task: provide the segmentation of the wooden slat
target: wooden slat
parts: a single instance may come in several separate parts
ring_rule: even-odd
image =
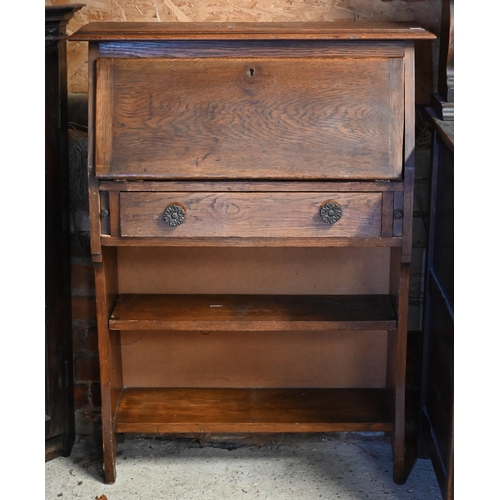
[[[393,473],[394,481],[398,484],[402,484],[406,481],[409,471],[405,466],[405,385],[407,348],[408,300],[410,268],[409,264],[400,264],[399,276],[397,287],[397,309],[398,321],[397,330],[390,333],[389,337],[388,358],[388,382],[391,405],[393,409],[395,422],[394,432],[392,436],[393,462]],[[393,251],[392,259],[396,260],[399,252]]]
[[[152,238],[122,237],[102,236],[101,240],[102,246],[163,247],[183,246],[214,247],[293,247],[297,248],[314,247],[346,247],[350,246],[361,247],[400,247],[402,243],[402,238],[398,237],[390,238],[353,238],[341,237],[337,238],[333,237],[325,238],[324,237],[280,238],[271,237],[265,238],[254,237],[250,238],[190,238],[186,237],[170,238]]]
[[[393,233],[393,224],[394,202],[394,192],[384,192],[382,202],[382,231],[381,235],[388,238],[392,237]]]
[[[119,193],[115,191],[109,191],[109,206],[110,228],[110,232],[111,236],[120,236],[120,212]]]
[[[239,57],[293,57],[316,56],[321,52],[322,57],[400,57],[404,57],[404,42],[384,41],[377,42],[369,41],[338,41],[306,40],[302,41],[278,40],[249,40],[239,41],[235,40],[217,41],[208,44],[203,41],[173,41],[119,41],[101,42],[100,47],[101,57],[134,57],[143,58],[166,57],[233,57],[236,50]]]
[[[404,83],[402,77],[404,64],[402,58],[389,58],[389,65],[390,68],[389,73],[390,101],[389,106],[391,119],[389,141],[390,157],[394,160],[396,164],[401,165],[403,160],[403,155],[404,119],[405,115],[404,104]]]
[[[107,171],[111,161],[113,144],[113,134],[112,130],[113,122],[113,59],[98,58],[96,62],[96,78],[95,131],[96,140],[95,145],[95,173],[97,176],[101,173]]]
[[[83,27],[69,38],[74,41],[113,40],[208,40],[241,39],[267,39],[278,40],[291,39],[298,40],[302,39],[379,40],[436,39],[435,35],[427,31],[415,23],[407,22],[338,22],[260,22],[256,23],[232,22],[202,22],[198,23],[166,22],[153,23],[143,22],[92,22]]]
[[[403,218],[393,218],[393,235],[396,237],[401,237],[403,234]],[[394,212],[399,211],[403,212],[403,202],[404,192],[394,192]]]
[[[116,181],[110,180],[102,180],[99,184],[100,191],[153,192],[230,192],[333,192],[378,192],[403,191],[403,182],[375,181],[350,182],[328,181],[292,181],[288,182],[284,181],[269,182],[255,181],[176,181],[147,181],[137,180],[133,181],[123,180]]]
[[[101,230],[103,235],[111,235],[111,226],[109,214],[109,200],[111,192],[108,192],[100,190],[100,210]]]
[[[88,77],[88,121],[89,125],[88,144],[88,175],[89,197],[90,248],[93,261],[98,262],[102,261],[100,236],[102,232],[100,212],[100,199],[98,189],[98,180],[95,175],[95,153],[96,145],[94,129],[93,128],[96,117],[96,64],[99,54],[99,48],[96,42],[89,43],[88,60],[88,66],[89,70]]]
[[[415,88],[414,47],[412,43],[407,42],[406,53],[404,60],[405,103],[405,124],[404,147],[404,181],[405,187],[403,205],[403,242],[402,261],[408,263],[411,261],[412,245],[413,215],[414,164],[415,166],[415,113],[414,102]]]
[[[396,319],[389,295],[345,295],[339,296],[327,295],[202,295],[121,294],[109,319],[109,328],[113,330],[173,330],[196,331],[250,331],[343,330],[347,329],[370,330],[394,330],[396,326]]]
[[[146,433],[177,432],[183,433],[198,432],[319,432],[342,431],[391,431],[393,427],[385,389],[203,389],[127,388],[123,390],[115,421],[115,432],[142,432]]]

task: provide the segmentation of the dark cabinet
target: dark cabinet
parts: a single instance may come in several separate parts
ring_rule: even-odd
[[[424,341],[421,409],[420,455],[431,459],[444,500],[451,500],[454,495],[454,303],[454,0],[443,0],[442,11],[438,90],[428,111],[433,135],[432,152],[432,164],[430,184],[430,217],[427,255],[423,329]]]
[[[71,341],[70,253],[69,248],[67,112],[66,25],[76,11],[83,7],[82,3],[62,6],[45,6],[45,312],[45,341],[46,371],[45,420],[46,460],[62,454],[69,454],[74,437],[73,413],[71,391],[72,358]]]
[[[441,121],[431,109],[430,114],[434,129],[431,191],[430,222],[428,252],[426,271],[426,287],[424,311],[424,347],[422,396],[422,444],[423,454],[431,458],[443,496],[447,500],[453,498],[453,467],[454,449],[453,445],[454,417],[454,250],[454,121]]]

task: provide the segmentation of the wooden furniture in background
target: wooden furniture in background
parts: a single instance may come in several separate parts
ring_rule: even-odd
[[[438,81],[438,91],[433,95],[432,106],[439,119],[445,121],[454,121],[454,0],[443,0],[442,5],[442,11],[440,35]]]
[[[425,268],[425,283],[423,320],[423,350],[419,455],[426,458],[430,456],[444,500],[451,500],[454,495],[454,129],[453,62],[454,0],[444,0],[440,45],[438,92],[432,106],[427,109],[432,127],[433,139],[430,190],[430,218],[428,244]]]
[[[454,122],[440,120],[433,111],[429,109],[433,130],[433,146],[431,188],[430,222],[428,248],[426,263],[426,280],[424,310],[424,349],[423,364],[421,432],[421,455],[431,459],[444,499],[449,500],[453,499],[454,423],[454,253]]]
[[[45,276],[45,322],[46,344],[45,451],[46,461],[61,454],[66,455],[70,453],[74,437],[74,421],[71,390],[72,368],[70,269],[69,228],[69,207],[67,113],[67,93],[66,26],[76,11],[82,8],[84,4],[71,4],[60,6],[45,6],[45,13]]]
[[[411,249],[414,161],[414,39],[429,40],[435,36],[412,23],[90,23],[72,36],[72,40],[89,41],[89,183],[92,256],[95,264],[103,425],[105,482],[114,483],[117,432],[152,433],[386,431],[392,435],[395,482],[404,483],[409,472],[405,456],[405,376],[409,275]]]

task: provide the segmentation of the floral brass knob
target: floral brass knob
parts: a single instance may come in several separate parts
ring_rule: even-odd
[[[180,206],[176,204],[173,204],[168,206],[165,210],[163,215],[165,220],[169,225],[174,227],[178,226],[184,222],[186,213],[184,209]]]
[[[342,216],[342,211],[341,207],[338,203],[331,201],[327,202],[321,207],[320,212],[321,219],[328,224],[333,224],[337,222]]]

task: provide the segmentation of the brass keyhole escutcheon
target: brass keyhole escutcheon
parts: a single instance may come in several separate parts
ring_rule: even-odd
[[[169,225],[174,227],[178,226],[184,222],[186,214],[185,210],[180,205],[174,204],[170,204],[165,210],[163,215],[165,220]]]
[[[342,210],[341,206],[337,203],[333,201],[330,201],[321,206],[320,213],[321,218],[325,223],[333,225],[342,217]]]

